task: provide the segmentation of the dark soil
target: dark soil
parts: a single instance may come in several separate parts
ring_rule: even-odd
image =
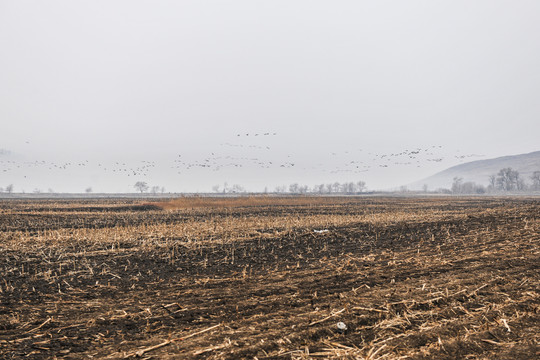
[[[155,206],[126,201],[37,203],[4,201],[0,205],[0,359],[94,358],[215,359],[288,359],[295,358],[396,359],[538,359],[540,335],[540,201],[533,199],[410,199],[356,198],[338,205],[298,206],[267,206],[181,211],[159,211]],[[298,227],[284,231],[263,228],[254,236],[225,241],[201,235],[199,240],[186,242],[183,234],[148,242],[127,232],[113,244],[90,242],[83,237],[61,237],[57,231],[65,229],[96,231],[100,229],[171,225],[195,220],[203,228],[209,222],[243,221],[274,216],[298,216]],[[391,219],[396,212],[396,221],[359,221],[320,229],[301,225],[306,216],[336,217],[354,214]],[[418,214],[414,219],[400,220],[398,213]],[[347,324],[346,332],[339,332],[336,325],[339,320]]]

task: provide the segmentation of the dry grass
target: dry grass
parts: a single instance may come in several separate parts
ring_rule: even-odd
[[[229,208],[242,207],[265,206],[312,206],[321,205],[342,204],[352,201],[348,197],[330,197],[298,196],[262,196],[258,195],[256,196],[220,197],[205,197],[199,196],[185,197],[159,202],[149,203],[165,210],[193,209],[198,208]]]
[[[220,203],[223,199],[204,199],[201,206],[182,205],[164,212],[129,201],[100,203],[1,202],[0,212],[0,358],[123,358],[296,359],[338,358],[343,359],[422,359],[426,358],[527,359],[538,356],[540,308],[540,205],[536,199],[438,199],[322,198],[278,199],[283,204],[249,198]],[[348,331],[341,335],[334,325],[339,321],[347,323]]]

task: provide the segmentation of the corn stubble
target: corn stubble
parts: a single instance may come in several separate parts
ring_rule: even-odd
[[[13,359],[83,358],[236,359],[295,359],[328,358],[353,359],[529,359],[539,356],[540,203],[537,199],[453,198],[296,197],[243,197],[235,198],[183,198],[148,204],[132,200],[0,201],[0,358]]]

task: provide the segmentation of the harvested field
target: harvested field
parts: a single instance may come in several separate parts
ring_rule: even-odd
[[[0,201],[0,359],[94,358],[199,359],[460,359],[531,359],[540,357],[540,200],[511,198],[448,198],[306,197],[300,198],[182,199],[148,204],[137,200],[10,200]],[[345,322],[347,329],[339,332],[336,323]]]

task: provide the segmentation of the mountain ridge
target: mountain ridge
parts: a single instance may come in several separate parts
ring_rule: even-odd
[[[526,183],[530,183],[530,177],[534,171],[540,171],[540,151],[536,151],[528,153],[515,155],[508,155],[491,159],[477,160],[453,166],[426,178],[409,184],[407,187],[413,190],[419,190],[426,184],[430,190],[442,188],[450,188],[455,177],[461,177],[465,183],[470,181],[485,186],[489,185],[489,176],[497,174],[500,169],[509,167],[518,171],[521,177]]]

